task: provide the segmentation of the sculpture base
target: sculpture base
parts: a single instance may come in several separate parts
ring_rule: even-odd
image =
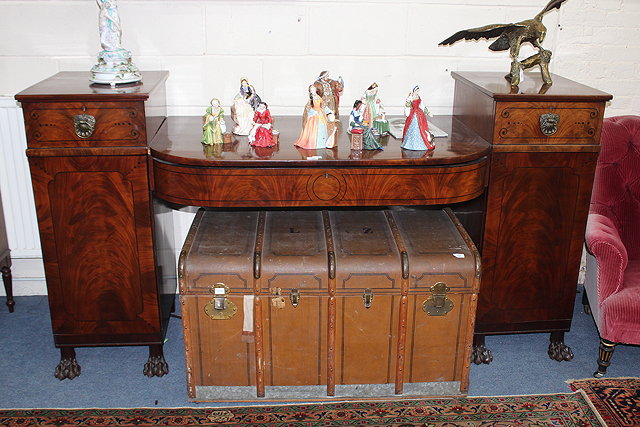
[[[101,51],[98,55],[98,63],[91,68],[91,77],[90,81],[100,84],[108,84],[112,86],[119,84],[131,83],[141,81],[142,77],[138,69],[131,60],[131,53],[124,49],[120,49],[113,51]]]

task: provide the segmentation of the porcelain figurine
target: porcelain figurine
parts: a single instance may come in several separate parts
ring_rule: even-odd
[[[405,105],[405,112],[406,120],[403,132],[401,147],[408,150],[414,150],[419,151],[428,150],[432,150],[436,147],[433,141],[433,136],[429,133],[428,124],[426,116],[430,114],[427,108],[423,106],[419,91],[419,87],[415,86],[411,93],[407,97]]]
[[[314,83],[308,88],[309,94],[309,100],[305,109],[304,125],[300,136],[294,143],[295,146],[307,149],[312,149],[333,148],[335,144],[335,138],[336,126],[334,122],[334,113],[326,106],[322,96],[322,88],[318,88]]]
[[[224,109],[220,106],[220,102],[216,97],[210,101],[210,106],[206,109],[206,113],[203,117],[203,133],[201,142],[206,145],[223,144],[223,135],[226,131],[226,126],[224,120]]]
[[[249,135],[253,125],[253,119],[255,111],[261,101],[254,88],[248,81],[246,78],[242,78],[238,94],[234,97],[234,101],[231,110],[232,119],[236,124],[232,132],[237,135]]]
[[[364,93],[361,99],[365,106],[364,113],[364,119],[370,123],[375,133],[382,135],[388,134],[390,129],[388,121],[386,120],[386,116],[384,108],[378,95],[378,85],[374,82]]]
[[[356,100],[350,114],[349,123],[349,133],[362,134],[362,150],[382,150],[383,148],[375,136],[374,131],[369,122],[366,118],[364,113],[366,106],[361,100]]]
[[[98,63],[91,68],[91,79],[94,83],[107,84],[114,86],[121,83],[130,83],[140,81],[142,77],[137,67],[133,64],[130,51],[123,48],[121,44],[122,29],[117,8],[116,0],[96,0],[99,10],[99,29],[101,46],[103,50],[98,54]]]
[[[261,102],[258,106],[253,119],[253,127],[248,137],[250,144],[255,147],[270,147],[276,145],[274,141],[272,130],[272,118],[270,112],[266,103]]]
[[[321,87],[323,95],[322,96],[326,106],[338,117],[339,113],[338,112],[340,97],[344,88],[344,84],[343,80],[339,75],[338,80],[331,79],[328,71],[322,71],[314,84],[317,87]]]

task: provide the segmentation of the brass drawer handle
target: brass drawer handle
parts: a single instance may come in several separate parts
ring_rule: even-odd
[[[91,137],[95,129],[96,121],[95,117],[91,115],[83,113],[73,116],[74,130],[77,136],[83,139]]]
[[[539,124],[541,132],[546,136],[550,136],[554,135],[557,131],[560,118],[560,115],[550,112],[549,113],[541,114],[539,118]]]

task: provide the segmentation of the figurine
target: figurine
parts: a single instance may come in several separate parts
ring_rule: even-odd
[[[239,135],[248,135],[252,128],[253,124],[254,111],[255,111],[261,101],[253,86],[249,84],[246,78],[241,78],[241,85],[238,94],[234,97],[234,101],[231,110],[232,118],[236,125],[234,126],[233,133]]]
[[[206,112],[203,118],[203,133],[201,141],[204,145],[223,144],[223,135],[226,131],[226,126],[224,120],[224,112],[220,104],[220,102],[216,97],[210,101],[210,107],[206,108]]]
[[[426,115],[430,115],[427,108],[422,106],[422,102],[419,93],[419,87],[415,86],[411,93],[407,97],[405,105],[405,116],[407,116],[404,127],[401,148],[418,151],[423,150],[432,150],[436,147],[433,141],[433,137],[429,131]]]
[[[322,71],[314,84],[318,87],[322,87],[323,98],[327,107],[333,112],[337,118],[339,114],[338,112],[340,96],[344,88],[343,78],[339,76],[337,80],[331,79],[328,71]]]
[[[253,121],[254,125],[249,134],[248,139],[251,145],[255,147],[270,147],[276,145],[272,133],[272,118],[270,112],[266,103],[260,102],[254,116]]]
[[[365,106],[364,115],[364,119],[370,123],[375,133],[382,135],[388,134],[390,129],[388,121],[386,120],[386,116],[384,108],[377,94],[378,90],[378,85],[374,82],[365,92],[361,99]]]
[[[116,0],[96,0],[99,10],[99,29],[101,46],[103,50],[98,54],[98,63],[91,68],[91,79],[94,83],[107,84],[114,86],[119,83],[130,83],[140,81],[142,77],[137,67],[132,63],[131,56],[131,52],[123,48],[121,44],[121,40],[122,30],[116,2]]]
[[[375,137],[373,128],[371,126],[369,121],[365,117],[365,104],[360,100],[356,100],[351,111],[349,121],[349,133],[356,134],[362,134],[362,149],[367,150],[382,150],[383,148]]]
[[[305,115],[303,125],[303,129],[299,137],[293,145],[306,149],[310,149],[333,148],[335,144],[335,137],[336,127],[334,121],[334,113],[326,106],[322,97],[323,94],[322,89],[313,84],[308,88],[309,94],[309,100],[305,109]]]
[[[559,9],[565,0],[551,0],[534,18],[516,23],[506,24],[494,24],[460,31],[443,41],[438,45],[450,45],[461,39],[472,40],[498,38],[488,48],[493,51],[500,51],[509,50],[512,61],[510,73],[505,76],[512,86],[519,86],[521,70],[530,68],[540,64],[543,82],[550,86],[552,82],[549,71],[549,64],[552,53],[541,46],[546,34],[547,29],[542,23],[543,15],[553,9]],[[521,44],[527,41],[540,51],[520,62],[518,58]]]

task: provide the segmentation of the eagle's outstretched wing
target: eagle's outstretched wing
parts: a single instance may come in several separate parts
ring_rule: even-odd
[[[542,16],[547,12],[555,8],[559,10],[560,6],[567,0],[550,0],[548,4],[545,7],[536,17],[537,19],[541,19]]]
[[[506,31],[510,31],[519,28],[523,28],[527,26],[516,23],[512,23],[510,24],[494,24],[481,27],[463,30],[459,31],[438,44],[441,45],[450,45],[462,39],[471,40],[477,40],[481,38],[488,39],[499,37]],[[555,0],[558,1],[565,1],[563,0]]]

